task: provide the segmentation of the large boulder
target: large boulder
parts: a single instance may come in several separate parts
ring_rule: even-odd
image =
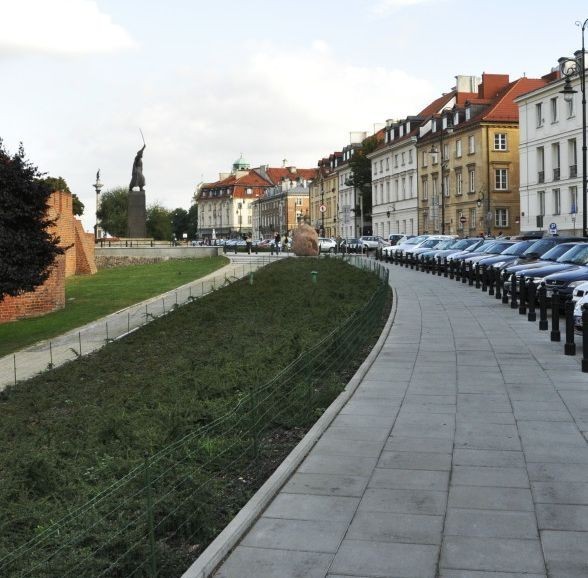
[[[293,231],[292,242],[292,249],[294,254],[298,256],[317,256],[319,252],[317,231],[309,225],[305,224],[301,224],[298,228]]]

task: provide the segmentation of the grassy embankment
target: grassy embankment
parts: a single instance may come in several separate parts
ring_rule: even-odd
[[[293,411],[302,399],[286,397],[296,382],[265,408],[260,396],[247,420],[272,410],[257,456],[252,461],[250,439],[242,431],[238,416],[232,420],[232,434],[215,431],[184,444],[192,432],[226,414],[256,386],[265,383],[364,306],[379,285],[375,276],[333,259],[290,259],[275,263],[254,274],[254,282],[240,281],[180,308],[95,353],[48,372],[6,391],[0,398],[0,478],[0,575],[4,556],[36,536],[47,536],[45,555],[37,544],[24,550],[15,567],[27,566],[72,539],[74,543],[42,567],[45,578],[69,575],[100,576],[148,576],[147,562],[155,549],[159,576],[178,576],[232,518],[345,385],[381,331],[385,313],[376,318],[363,343],[354,342],[347,351],[343,342],[332,343],[319,357],[326,359],[332,352],[341,351],[344,361],[322,373],[319,380],[300,390],[312,400],[310,411]],[[172,447],[152,468],[155,538],[150,550],[146,526],[143,473],[122,484],[99,504],[74,516],[58,530],[44,534],[52,525],[144,463],[144,457]],[[318,284],[312,284],[310,271],[318,271]]]

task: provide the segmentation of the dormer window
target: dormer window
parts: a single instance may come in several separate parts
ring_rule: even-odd
[[[253,191],[252,192],[252,188],[247,188],[246,190],[246,194],[248,195],[252,195]]]
[[[455,111],[453,118],[453,124],[456,125],[459,123],[459,112],[457,111]]]
[[[402,124],[400,127],[400,132],[399,136],[401,137],[404,136],[404,127]]]
[[[468,121],[471,119],[471,108],[469,107],[467,107],[465,111],[465,120]]]
[[[410,122],[409,120],[406,124],[405,128],[405,132],[406,134],[410,132],[411,128],[410,127]]]

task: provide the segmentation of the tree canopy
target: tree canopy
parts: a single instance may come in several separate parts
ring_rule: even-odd
[[[173,235],[172,222],[172,213],[167,209],[157,203],[148,206],[147,210],[146,221],[147,235],[156,240],[171,240]],[[181,235],[176,237],[181,240]]]
[[[362,143],[361,147],[356,150],[349,162],[352,173],[351,182],[350,184],[356,188],[363,199],[363,209],[364,215],[370,215],[372,206],[371,183],[372,179],[371,168],[371,161],[366,156],[375,150],[378,143],[375,135],[365,139]],[[359,211],[359,207],[356,207],[356,211]]]
[[[128,218],[128,190],[124,187],[118,187],[109,190],[101,194],[100,206],[97,212],[97,218],[100,226],[107,234],[117,237],[126,237]]]
[[[82,216],[85,207],[83,203],[76,194],[71,192],[65,180],[61,177],[47,177],[43,180],[50,186],[52,192],[61,191],[68,192],[72,194],[73,215],[77,216]]]
[[[63,253],[63,249],[58,246],[59,239],[49,233],[47,228],[53,224],[47,213],[49,198],[52,192],[51,187],[43,180],[38,168],[26,159],[22,143],[17,153],[12,156],[6,151],[0,138],[0,301],[7,295],[15,296],[34,289],[45,281],[50,273],[50,268],[58,255]]]

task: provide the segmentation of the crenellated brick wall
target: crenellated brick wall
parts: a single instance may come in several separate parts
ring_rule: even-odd
[[[48,218],[55,220],[55,225],[49,229],[51,233],[59,237],[59,245],[65,249],[65,254],[58,257],[54,263],[49,277],[43,285],[38,287],[33,291],[14,297],[6,296],[0,303],[0,323],[21,319],[40,316],[65,307],[65,278],[77,274],[93,274],[97,271],[94,256],[94,234],[84,232],[81,222],[73,216],[72,197],[71,193],[58,191],[53,193],[48,202]]]

